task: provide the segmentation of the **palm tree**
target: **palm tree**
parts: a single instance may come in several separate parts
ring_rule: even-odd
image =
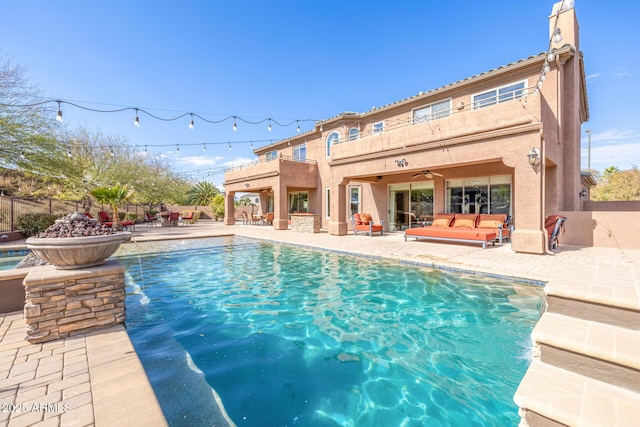
[[[213,200],[215,196],[219,194],[220,192],[215,185],[207,181],[201,181],[194,186],[188,193],[188,204],[196,206],[209,206]]]
[[[127,188],[127,185],[117,185],[112,187],[100,187],[91,191],[91,195],[95,198],[98,203],[110,205],[113,211],[113,227],[117,229],[120,228],[120,221],[118,212],[118,208],[122,207],[126,203],[130,200],[133,195],[134,191]]]

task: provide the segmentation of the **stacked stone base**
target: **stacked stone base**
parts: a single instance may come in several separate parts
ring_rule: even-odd
[[[68,337],[77,334],[89,332],[93,330],[111,327],[125,322],[125,287],[124,276],[125,268],[115,259],[109,259],[103,265],[79,270],[58,270],[51,266],[33,268],[24,280],[26,301],[24,311],[27,328],[27,340],[32,343],[39,343]]]
[[[319,215],[315,214],[307,213],[299,213],[297,214],[291,214],[291,230],[294,231],[308,233],[320,233],[320,220]]]

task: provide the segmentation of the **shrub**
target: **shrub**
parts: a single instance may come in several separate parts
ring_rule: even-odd
[[[34,236],[44,231],[56,222],[54,221],[62,216],[59,214],[37,213],[29,213],[18,216],[16,226],[27,236]]]
[[[214,197],[212,204],[211,204],[213,211],[214,220],[218,221],[218,218],[224,217],[225,211],[225,196],[220,194],[219,194]]]
[[[131,212],[127,212],[124,216],[124,220],[131,221],[137,221],[138,219],[138,215],[135,213]]]

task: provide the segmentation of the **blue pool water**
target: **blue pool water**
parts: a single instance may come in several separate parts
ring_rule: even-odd
[[[127,329],[171,426],[222,425],[225,413],[218,408],[221,401],[230,419],[239,426],[516,426],[519,421],[513,395],[530,362],[531,346],[529,336],[540,315],[543,288],[539,287],[438,271],[424,268],[235,237],[129,245],[123,245],[117,255],[127,268]]]
[[[0,251],[0,270],[7,270],[15,268],[24,257],[28,254],[29,250],[13,250],[9,251]]]

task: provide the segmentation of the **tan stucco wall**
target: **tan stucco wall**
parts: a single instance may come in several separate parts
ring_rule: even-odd
[[[640,212],[594,212],[562,211],[558,214],[567,217],[565,224],[565,233],[560,236],[560,244],[633,249],[640,249]]]

